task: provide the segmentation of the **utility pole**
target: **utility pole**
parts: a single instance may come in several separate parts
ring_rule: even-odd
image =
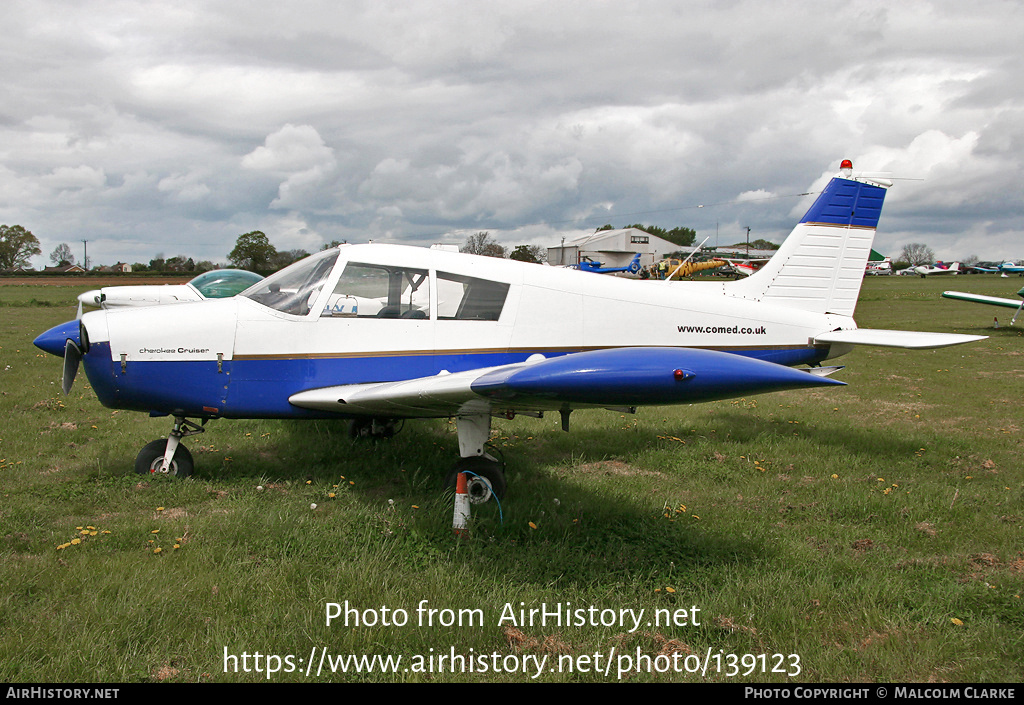
[[[89,268],[88,265],[87,240],[82,240],[84,247],[83,269],[87,272]]]
[[[750,234],[751,228],[746,226],[746,254],[748,261],[750,258],[749,250],[750,244]]]

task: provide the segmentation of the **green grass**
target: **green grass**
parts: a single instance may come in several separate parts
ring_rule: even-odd
[[[560,431],[558,417],[495,421],[492,443],[508,462],[509,493],[502,507],[474,507],[468,540],[451,536],[452,499],[438,485],[458,451],[454,425],[444,420],[410,422],[392,441],[352,442],[340,422],[218,421],[187,442],[196,459],[196,475],[188,481],[136,476],[131,469],[138,448],[169,431],[169,421],[100,407],[82,375],[68,398],[59,392],[60,362],[30,345],[37,333],[74,316],[75,289],[0,286],[0,582],[0,680],[8,682],[266,681],[266,673],[225,671],[224,655],[255,655],[292,656],[293,672],[275,672],[270,681],[531,681],[529,672],[436,673],[437,655],[548,658],[541,681],[615,681],[618,657],[706,655],[778,654],[799,656],[800,675],[747,670],[738,660],[739,675],[631,672],[626,681],[889,682],[1020,682],[1024,625],[1024,479],[1020,470],[1023,327],[990,329],[992,317],[1006,311],[939,299],[948,287],[1011,297],[1018,280],[978,276],[940,279],[880,278],[866,280],[857,315],[860,326],[990,334],[978,344],[923,352],[862,348],[841,359],[846,388],[773,394],[687,407],[641,409],[635,416],[603,411],[573,413],[571,434]],[[544,605],[599,610],[646,610],[642,627],[499,624],[504,611]],[[303,672],[313,648],[335,654],[402,656],[400,671],[307,675]],[[405,609],[406,625],[326,624],[326,604],[347,602],[366,618]],[[656,609],[694,616],[699,624],[647,625]],[[419,624],[417,606],[436,609],[434,625]],[[434,656],[435,673],[415,670],[417,656]],[[435,623],[462,610],[463,625]],[[606,678],[603,661],[614,647],[617,657]]]

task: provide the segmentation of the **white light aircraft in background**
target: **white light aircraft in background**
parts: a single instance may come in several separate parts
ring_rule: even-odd
[[[622,413],[643,405],[687,404],[794,388],[844,384],[827,376],[842,368],[820,366],[862,344],[912,348],[933,348],[979,340],[984,336],[860,329],[852,318],[889,181],[854,176],[847,160],[839,174],[831,180],[775,255],[753,275],[738,281],[680,282],[665,286],[507,260],[397,245],[340,245],[295,263],[232,298],[164,306],[93,311],[41,334],[34,344],[64,359],[63,389],[68,392],[81,361],[97,398],[106,406],[174,417],[170,435],[147,444],[136,457],[137,472],[190,475],[194,463],[181,438],[201,432],[208,420],[222,418],[349,418],[357,435],[391,435],[398,420],[422,417],[455,417],[460,458],[447,477],[452,485],[458,471],[472,472],[469,491],[475,502],[504,494],[504,466],[486,452],[492,417],[557,412],[566,431],[572,410],[607,407]]]
[[[918,274],[923,278],[929,275],[958,275],[960,272],[960,262],[954,262],[951,264],[946,264],[940,261],[933,266],[927,265],[921,265],[914,268],[914,272]]]
[[[728,264],[728,267],[721,270],[722,275],[732,273],[737,278],[741,276],[746,277],[753,275],[762,266],[770,259],[739,259],[724,257],[717,257],[717,259],[724,261]]]
[[[221,269],[204,272],[184,284],[111,286],[85,292],[76,297],[79,301],[78,318],[82,315],[83,305],[93,306],[106,309],[201,301],[205,299],[230,297],[235,295],[264,278],[262,276],[248,271],[235,269]]]

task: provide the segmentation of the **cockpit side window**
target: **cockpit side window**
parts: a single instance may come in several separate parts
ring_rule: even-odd
[[[297,262],[250,287],[240,294],[258,303],[282,312],[302,316],[308,314],[325,281],[330,275],[339,256],[339,251],[334,249]]]
[[[461,320],[496,321],[500,318],[509,290],[510,284],[444,272],[437,272],[438,305],[438,320]]]
[[[322,313],[323,316],[339,317],[425,319],[429,317],[429,279],[427,270],[411,268],[348,262]]]

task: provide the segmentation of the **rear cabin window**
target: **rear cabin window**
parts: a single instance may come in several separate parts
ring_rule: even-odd
[[[459,320],[498,321],[508,294],[510,284],[443,272],[437,272],[437,314],[439,320]]]
[[[346,266],[323,312],[322,316],[341,317],[425,319],[429,317],[429,282],[427,270],[349,262]]]

